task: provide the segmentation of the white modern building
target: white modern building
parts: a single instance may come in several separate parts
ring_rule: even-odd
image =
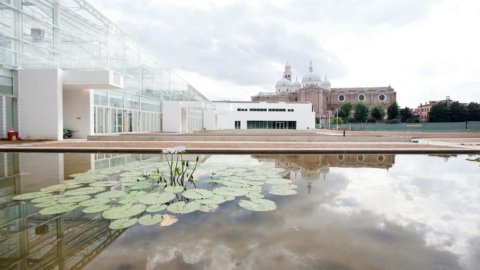
[[[210,108],[214,107],[201,93],[171,70],[162,66],[158,60],[130,39],[116,26],[84,0],[1,0],[0,5],[0,138],[5,136],[10,127],[17,129],[21,138],[30,139],[45,139],[60,140],[63,136],[63,128],[74,130],[74,137],[83,138],[91,134],[150,131],[164,131],[163,124],[168,121],[163,114],[163,101],[187,102],[183,107],[184,130],[204,129],[203,119],[199,118],[199,108]],[[194,108],[187,108],[190,101],[196,101]]]
[[[302,130],[315,128],[315,113],[312,104],[308,103],[287,103],[281,102],[277,103],[255,102],[214,102],[216,108],[215,115],[215,128],[220,130],[225,129],[295,129]]]

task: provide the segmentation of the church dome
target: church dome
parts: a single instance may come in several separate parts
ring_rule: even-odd
[[[297,79],[292,85],[292,87],[299,88],[301,88],[301,84]]]
[[[328,89],[332,88],[331,87],[331,84],[329,80],[328,81],[327,77],[326,75],[322,83],[321,84],[322,87]]]
[[[310,62],[309,72],[303,77],[302,82],[305,85],[312,85],[310,84],[319,85],[321,82],[321,78],[319,74],[314,73],[313,69],[312,62]]]
[[[278,87],[290,87],[292,85],[291,81],[285,78],[283,78],[277,82],[275,87],[277,88]]]

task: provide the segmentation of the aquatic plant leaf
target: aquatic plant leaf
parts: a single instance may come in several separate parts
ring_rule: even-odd
[[[240,200],[239,205],[239,206],[248,210],[255,211],[271,211],[276,209],[276,205],[273,201],[265,199],[256,199],[254,200]]]
[[[35,204],[33,206],[37,208],[44,208],[54,206],[58,204],[58,202],[53,200],[54,201],[47,201]]]
[[[143,215],[143,216],[139,218],[138,222],[142,225],[148,226],[149,225],[153,225],[159,223],[163,220],[163,218],[161,214],[152,215],[146,214],[148,215]]]
[[[154,204],[156,205],[151,205],[146,208],[146,212],[152,213],[155,212],[159,212],[164,210],[167,209],[167,205],[163,204]]]
[[[41,197],[43,197],[51,195],[50,193],[42,192],[29,192],[31,193],[26,193],[15,196],[11,199],[16,200],[29,200]]]
[[[118,198],[118,201],[116,202],[123,204],[132,204],[138,202],[138,199],[142,196],[143,196],[148,193],[144,191],[131,191],[127,193]]]
[[[266,183],[274,185],[289,184],[290,184],[293,182],[290,180],[279,178],[270,178],[272,179],[268,179],[267,178]]]
[[[58,203],[63,204],[67,204],[76,203],[87,200],[91,198],[89,195],[79,195],[75,196],[66,196],[58,200]]]
[[[182,186],[167,186],[169,187],[165,187],[164,191],[166,192],[173,193],[179,193],[184,191],[184,187]]]
[[[118,219],[110,223],[109,228],[113,230],[123,229],[127,228],[136,224],[138,220],[137,218],[133,218],[129,219],[127,218],[123,218],[125,219]]]
[[[58,204],[53,206],[45,208],[39,211],[40,214],[43,215],[51,215],[64,213],[69,212],[77,208],[79,206],[76,204]]]
[[[137,182],[136,184],[132,185],[129,186],[129,190],[139,190],[148,188],[152,187],[152,183],[148,182],[144,180],[141,181],[143,182]]]
[[[213,190],[213,193],[225,196],[230,196],[228,197],[235,196],[242,196],[248,193],[248,191],[242,188],[232,187],[220,187]]]
[[[212,197],[214,195],[211,191],[204,189],[191,189],[182,193],[182,196],[186,198],[193,199],[204,199]]]
[[[182,214],[190,213],[200,209],[201,204],[195,201],[188,203],[186,203],[182,201],[179,202],[173,203],[168,206],[167,209],[169,211],[173,213]]]
[[[138,215],[145,211],[146,206],[142,204],[136,204],[134,205],[126,205],[116,206],[109,209],[103,212],[102,216],[106,219],[122,219],[127,218]]]
[[[65,195],[70,196],[83,195],[92,194],[104,191],[106,189],[103,187],[82,187],[84,188],[79,188],[66,191],[64,194]]]
[[[90,184],[90,186],[94,187],[98,186],[99,187],[107,187],[114,186],[120,184],[120,182],[119,181],[115,181],[110,180],[106,181],[100,181],[93,183]]]
[[[91,198],[93,199],[86,200],[79,203],[80,206],[87,207],[98,205],[101,205],[106,204],[110,202],[110,199],[106,198]]]
[[[40,197],[36,198],[30,201],[35,204],[36,203],[40,203],[52,201],[56,201],[61,198],[65,196],[61,195],[54,195],[48,194],[48,196]]]
[[[272,185],[272,188],[277,189],[297,189],[298,187],[297,185],[293,184],[278,184]]]
[[[96,198],[104,199],[108,199],[117,198],[122,196],[126,193],[122,191],[112,190],[114,191],[108,191],[95,195]]]
[[[247,197],[252,200],[259,199],[265,198],[264,197],[264,195],[260,193],[256,192],[252,192],[247,194],[246,193],[246,197]]]
[[[100,204],[96,205],[93,205],[83,209],[82,212],[87,213],[96,213],[105,211],[111,208],[112,207],[108,204]]]
[[[143,204],[151,205],[158,204],[163,204],[171,201],[175,199],[176,198],[175,194],[166,192],[162,193],[158,193],[154,192],[156,193],[150,193],[146,195],[139,198],[139,202]]]
[[[465,160],[476,162],[480,162],[480,157],[476,157],[478,158],[468,158]]]
[[[284,196],[293,195],[297,194],[297,191],[293,189],[277,188],[272,188],[269,192],[270,194]]]
[[[161,227],[164,227],[169,226],[177,222],[179,220],[175,216],[167,214],[165,214],[161,217],[163,218],[160,224]]]
[[[72,189],[77,188],[83,186],[80,184],[57,184],[43,188],[40,189],[41,192],[59,192],[64,191],[68,189]]]
[[[215,204],[205,204],[200,206],[199,211],[204,212],[213,212],[218,209],[219,205]]]

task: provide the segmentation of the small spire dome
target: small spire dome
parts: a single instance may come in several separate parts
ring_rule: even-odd
[[[331,84],[326,75],[325,76],[323,82],[321,84],[322,87],[326,89],[330,90],[331,86]]]
[[[312,61],[310,61],[309,72],[303,77],[302,82],[305,85],[303,86],[312,85],[319,86],[321,82],[321,78],[319,74],[314,73]]]

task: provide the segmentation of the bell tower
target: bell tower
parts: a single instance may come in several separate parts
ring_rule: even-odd
[[[291,77],[292,76],[291,67],[289,63],[288,64],[288,60],[285,66],[284,76],[283,77],[288,80],[290,81],[292,80]]]

